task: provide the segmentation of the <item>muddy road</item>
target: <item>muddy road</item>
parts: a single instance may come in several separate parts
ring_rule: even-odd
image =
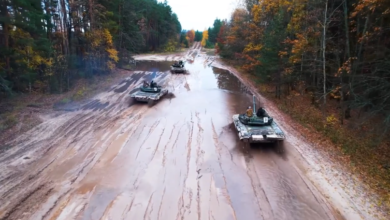
[[[213,61],[199,56],[199,46],[195,45],[188,53],[171,57],[170,59],[182,56],[190,61],[185,64],[190,74],[171,74],[168,70],[171,63],[137,62],[135,71],[129,71],[127,78],[107,91],[99,94],[92,100],[73,106],[70,111],[60,111],[44,116],[45,122],[9,144],[9,149],[0,154],[0,219],[159,219],[163,220],[178,219],[279,219],[338,219],[336,212],[307,180],[300,168],[299,156],[294,156],[288,139],[284,145],[286,153],[278,154],[272,145],[254,145],[249,148],[238,140],[236,132],[231,125],[232,114],[245,111],[246,107],[251,104],[251,95],[243,84],[229,72],[208,66]],[[144,80],[153,78],[172,93],[152,106],[131,101],[128,95]]]

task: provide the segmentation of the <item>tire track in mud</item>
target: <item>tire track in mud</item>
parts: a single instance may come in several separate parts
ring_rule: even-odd
[[[58,202],[62,200],[64,197],[68,195],[68,194],[71,190],[72,189],[68,189],[68,190],[58,196],[53,203],[48,209],[46,212],[45,211],[41,217],[42,220],[45,219],[47,219],[52,211],[53,211],[58,204]]]
[[[154,123],[150,128],[147,134],[147,135],[142,143],[141,144],[137,152],[135,159],[137,159],[140,152],[145,143],[148,139],[148,137],[147,136],[150,135],[159,123],[161,121],[158,121]]]
[[[255,168],[253,168],[253,164],[250,159],[249,161],[246,161],[247,167],[247,174],[250,179],[251,185],[256,198],[258,207],[261,212],[262,218],[265,220],[271,219],[275,219],[274,212],[273,214],[273,210],[270,206],[270,203],[267,196],[266,195],[264,189],[261,185],[261,182],[259,181],[259,177]]]
[[[19,219],[23,216],[24,216],[26,212],[31,212],[31,211],[39,206],[39,203],[36,203],[32,201],[40,200],[44,200],[49,197],[49,195],[52,191],[54,189],[49,187],[45,184],[40,184],[29,191],[19,200],[10,205],[11,207],[8,211],[4,213],[3,217],[0,220],[11,220],[15,219],[15,220]],[[23,205],[27,203],[27,207]],[[22,212],[23,213],[18,213],[18,211]],[[23,212],[21,209],[23,206]]]
[[[149,164],[155,157],[157,151],[158,151],[160,144],[162,138],[165,133],[166,129],[165,128],[167,123],[165,123],[165,125],[160,135],[158,140],[154,151],[153,152],[151,160],[150,159]]]
[[[114,133],[109,136],[104,143],[101,143],[100,150],[98,150],[98,153],[93,156],[89,161],[88,163],[84,163],[84,164],[78,172],[73,178],[71,181],[71,184],[75,184],[79,181],[78,179],[82,180],[89,171],[95,166],[96,162],[100,159],[102,155],[105,151],[111,144],[114,140],[115,138],[113,137],[119,134],[115,133]],[[53,207],[52,210],[49,212],[51,213],[55,212],[55,209]],[[91,145],[94,146],[98,144],[99,144],[99,139],[95,144]],[[55,202],[60,202],[58,201],[62,199],[60,198]],[[131,118],[137,120],[137,117],[136,117]],[[86,170],[84,170],[88,167],[90,167]],[[51,214],[47,214],[48,217]],[[135,131],[136,128],[133,127]],[[83,177],[80,175],[83,174]],[[132,130],[128,131],[131,132],[131,131]],[[119,129],[114,129],[117,130]],[[82,211],[81,209],[80,212]]]
[[[227,185],[227,183],[224,170],[223,170],[221,162],[221,149],[219,146],[219,142],[217,133],[212,119],[211,118],[212,135],[213,135],[214,145],[216,147],[217,153],[217,158],[220,169],[224,182],[224,189],[225,189],[227,193],[225,196],[228,202],[232,212],[233,212],[233,216],[235,220],[237,220],[237,217],[236,212],[233,207],[231,199],[229,195],[230,195]]]
[[[2,188],[4,192],[1,197],[0,200],[0,204],[5,204],[9,203],[6,201],[11,201],[13,197],[14,198],[17,197],[18,193],[20,193],[21,190],[29,188],[29,184],[30,185],[34,182],[44,170],[50,166],[56,159],[55,157],[52,161],[45,165],[41,168],[36,170],[35,174],[31,174],[20,172],[22,173],[18,173],[18,177],[17,175],[16,180],[20,180],[15,182],[15,179],[6,178],[4,184]],[[10,182],[5,182],[8,180]],[[8,188],[3,188],[3,187],[7,187]]]
[[[178,208],[177,219],[181,219],[183,220],[187,211],[191,212],[190,211],[189,209],[190,209],[192,201],[192,193],[191,188],[188,187],[186,183],[187,183],[190,170],[191,152],[192,139],[194,131],[194,126],[193,115],[191,112],[190,123],[190,124],[187,143],[186,146],[187,153],[186,156],[186,173],[184,174],[182,192],[180,198],[178,202]],[[189,201],[187,205],[185,205],[184,196],[188,191]]]
[[[67,148],[77,141],[81,147],[86,145],[79,142],[83,140],[88,141],[86,138],[87,134],[93,134],[95,130],[92,128],[96,124],[103,124],[105,127],[111,123],[108,117],[98,117],[94,114],[90,115],[81,113],[76,114],[72,113],[73,115],[70,120],[56,128],[52,135],[45,139],[33,142],[24,147],[28,147],[30,152],[36,148],[37,148],[41,155],[46,155],[53,146],[62,146],[61,140],[72,140],[67,144]],[[39,178],[43,171],[54,162],[55,159],[38,171],[36,174],[25,177],[23,169],[13,176],[12,174],[0,179],[0,181],[12,189],[7,190],[7,193],[3,195],[2,199],[6,198],[7,196],[14,192],[18,188],[22,188],[24,184],[25,186],[32,185],[31,181],[34,179]],[[1,158],[1,163],[5,163],[19,156],[22,151],[26,153],[23,148],[6,155]],[[94,157],[85,164],[71,181],[73,184],[90,163],[91,164],[94,159]],[[96,104],[98,104],[98,100],[96,100],[88,103],[87,107],[96,110]],[[37,135],[46,129],[42,127],[29,134]],[[29,181],[24,181],[20,178],[25,178]],[[20,184],[15,185],[13,184],[10,185],[11,182]],[[23,206],[23,203],[19,203],[19,207]],[[25,139],[29,139],[27,135]],[[23,139],[19,141],[23,143]],[[110,111],[115,111],[112,108]],[[81,148],[77,149],[81,151]],[[110,114],[110,112],[105,113]]]
[[[37,148],[43,146],[47,146],[46,148],[46,152],[50,149],[55,145],[57,145],[60,140],[61,142],[61,136],[66,135],[75,128],[80,124],[83,123],[84,116],[87,117],[87,115],[85,115],[80,118],[75,115],[70,119],[71,121],[64,124],[60,126],[53,132],[55,136],[51,136],[44,139],[38,140],[34,142],[27,145],[23,145],[18,148],[20,149],[10,155],[4,155],[7,157],[0,159],[0,163],[5,163],[5,162],[13,159],[24,152],[26,153],[33,152]],[[39,136],[37,132],[32,134],[33,137]],[[40,151],[45,151],[45,150],[41,148]],[[55,141],[50,141],[53,140]]]
[[[18,189],[24,187],[22,186],[27,186],[32,184],[31,181],[33,179],[38,178],[41,173],[49,166],[53,163],[56,158],[55,159],[38,171],[37,173],[33,175],[29,175],[29,176],[25,178],[25,181],[20,180],[19,183],[12,188],[7,190],[8,191],[4,194],[3,194],[2,198],[7,198],[7,194],[8,195],[14,192]],[[84,166],[83,166],[81,170],[76,176],[76,179],[84,169],[92,160]],[[72,127],[72,124],[75,124],[73,123],[71,123],[71,124],[68,128]],[[85,128],[85,126],[81,126],[81,129]],[[19,182],[14,179],[13,181],[15,182]],[[72,183],[76,180],[72,180],[71,183]],[[76,132],[78,131],[73,131],[73,133]],[[91,119],[91,118],[92,117],[88,118]],[[8,186],[10,186],[9,183]],[[54,145],[53,143],[52,145]],[[84,121],[85,123],[85,120]],[[65,131],[66,133],[66,130]],[[76,134],[77,136],[77,133]],[[49,147],[50,149],[50,146]],[[23,185],[20,185],[21,184]]]
[[[45,165],[40,170],[38,167],[38,170],[36,174],[30,175],[23,170],[19,169],[18,173],[14,176],[12,173],[8,176],[2,176],[2,178],[1,182],[3,187],[2,186],[2,191],[4,191],[5,192],[1,198],[0,201],[6,198],[8,194],[10,194],[22,186],[19,185],[26,185],[30,180],[34,179],[41,173],[52,163],[53,163],[56,158],[49,163],[49,164]],[[37,163],[33,161],[29,163],[32,164]],[[34,166],[28,166],[30,168]],[[15,180],[19,180],[20,181],[15,181]]]
[[[163,156],[162,163],[163,167],[165,166],[166,154],[166,150],[169,143],[172,138],[175,128],[180,122],[179,120],[178,122],[174,124],[172,129],[171,132],[171,133],[168,139],[168,143],[164,146],[163,152]]]
[[[332,217],[328,216],[326,211],[322,208],[319,210],[317,206],[313,206],[313,204],[318,204],[317,198],[311,194],[307,194],[307,190],[312,191],[308,188],[305,189],[299,188],[296,182],[292,182],[292,180],[297,178],[287,177],[295,174],[284,172],[284,168],[280,166],[287,166],[287,164],[277,162],[276,158],[273,158],[266,163],[260,158],[256,158],[257,166],[252,166],[256,173],[260,173],[263,178],[259,178],[260,183],[271,208],[274,218],[279,219],[301,219],[310,216],[311,219],[333,219]],[[297,180],[302,181],[300,176]]]

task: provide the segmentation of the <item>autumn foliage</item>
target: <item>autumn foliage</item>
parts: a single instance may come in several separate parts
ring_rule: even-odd
[[[205,47],[208,39],[208,30],[204,30],[206,31],[203,31],[202,37],[201,46]]]
[[[195,31],[193,30],[191,30],[187,32],[187,39],[190,44],[192,44],[194,42],[195,36]]]
[[[109,73],[118,65],[127,64],[132,54],[149,51],[167,50],[171,51],[178,46],[178,35],[181,31],[181,26],[177,17],[166,2],[160,3],[154,0],[113,0],[109,1],[99,0],[78,1],[64,0],[53,1],[45,0],[26,0],[10,1],[0,1],[0,96],[9,95],[15,92],[62,92],[68,90],[76,80],[82,77],[90,78],[94,75]]]
[[[348,1],[338,0],[334,1],[324,0],[315,1],[301,0],[261,1],[245,0],[246,7],[236,9],[228,21],[223,21],[217,38],[216,51],[222,57],[233,61],[242,69],[267,88],[266,94],[273,94],[280,106],[304,124],[313,127],[330,139],[348,155],[350,161],[357,165],[360,172],[373,178],[377,185],[376,189],[390,196],[390,175],[388,162],[390,158],[389,138],[390,120],[390,42],[390,2],[381,0],[356,0]],[[307,97],[309,101],[304,107],[303,97]],[[386,196],[385,200],[390,208],[390,197]],[[379,154],[376,149],[381,149]]]

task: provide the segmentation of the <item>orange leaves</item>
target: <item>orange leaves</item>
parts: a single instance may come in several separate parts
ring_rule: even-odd
[[[358,4],[356,5],[355,9],[351,14],[351,18],[353,18],[360,14],[364,14],[370,12],[372,13],[380,7],[384,7],[387,2],[386,0],[360,0]]]
[[[186,34],[188,38],[187,39],[190,44],[192,44],[194,42],[195,36],[195,32],[192,28],[192,30],[186,32],[188,33]]]
[[[336,88],[332,89],[332,90],[329,94],[329,95],[332,99],[336,99],[337,100],[341,99],[341,95],[339,94],[341,89],[341,86],[337,86]]]
[[[286,39],[284,42],[284,43],[292,45],[291,51],[291,55],[289,58],[289,62],[293,64],[296,63],[300,62],[303,54],[306,50],[309,43],[305,36],[302,34],[297,33],[296,36],[297,39],[292,40],[290,39]]]
[[[349,59],[344,62],[342,66],[338,69],[338,71],[335,75],[336,77],[340,77],[343,73],[347,74],[351,74],[352,68],[352,64],[353,60],[357,60],[357,58],[355,57],[353,57]]]

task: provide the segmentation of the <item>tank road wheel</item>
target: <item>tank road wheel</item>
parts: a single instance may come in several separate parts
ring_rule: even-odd
[[[283,154],[284,152],[284,148],[283,141],[276,141],[275,146],[276,148],[276,152],[279,154]]]
[[[148,104],[149,106],[153,106],[155,103],[155,101],[150,99],[149,101],[148,99]]]
[[[128,105],[129,107],[135,104],[137,101],[135,98],[136,97],[130,97]]]
[[[242,139],[241,141],[242,145],[241,143],[242,148],[245,153],[249,153],[249,149],[251,148],[251,144],[249,140],[250,139]]]

